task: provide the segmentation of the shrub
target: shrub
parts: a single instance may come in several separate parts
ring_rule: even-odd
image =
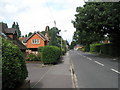
[[[61,52],[62,55],[65,55],[66,52],[65,49],[62,49]]]
[[[90,47],[90,52],[95,52],[99,53],[100,51],[100,45],[103,45],[100,43],[94,43],[96,44],[91,44]]]
[[[104,44],[100,46],[101,53],[107,55],[108,55],[109,50],[108,52],[108,50],[109,44]]]
[[[42,50],[42,62],[45,64],[53,64],[57,63],[59,58],[60,58],[61,52],[60,48],[59,48],[55,46],[45,46]]]
[[[88,44],[86,45],[84,50],[86,51],[84,52],[89,52],[90,50],[90,45]]]
[[[42,52],[42,49],[45,47],[39,47],[38,50],[38,52]]]
[[[25,62],[25,58],[24,58],[22,53],[20,49],[10,41],[5,39],[1,40],[3,41],[2,44],[2,86],[3,84],[2,88],[4,89],[5,88],[14,88],[25,80],[28,75],[28,74]]]
[[[101,53],[106,55],[115,56],[119,57],[120,56],[119,52],[120,50],[119,46],[118,46],[111,44],[104,44],[100,46],[101,52]]]
[[[25,60],[30,61],[41,61],[41,54],[39,53],[37,54],[29,54],[27,55],[27,59]]]

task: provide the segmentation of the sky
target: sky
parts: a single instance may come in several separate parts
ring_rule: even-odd
[[[55,20],[56,22],[56,26],[60,31],[61,29],[60,35],[62,35],[63,39],[68,41],[70,42],[72,41],[72,37],[75,30],[72,23],[70,22],[75,19],[74,15],[76,14],[76,7],[83,6],[84,4],[84,0],[0,0],[0,22],[8,23],[7,24],[10,29],[14,21],[17,22],[18,22],[20,29],[22,33],[22,35],[28,34],[29,32],[40,31],[44,31],[46,26],[48,25],[51,28],[55,26],[54,23]]]

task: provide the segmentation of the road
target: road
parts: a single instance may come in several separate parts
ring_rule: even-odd
[[[118,86],[120,86],[118,82],[118,77],[120,74],[120,72],[118,70],[118,64],[117,60],[116,60],[112,58],[105,57],[93,54],[88,53],[84,53],[80,51],[76,51],[72,50],[68,52],[69,56],[69,60],[70,59],[72,64],[73,64],[76,76],[77,76],[77,80],[78,88],[118,88]]]

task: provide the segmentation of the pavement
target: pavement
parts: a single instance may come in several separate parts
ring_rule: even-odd
[[[61,59],[61,63],[60,63],[56,65],[43,66],[39,63],[29,63],[27,64],[27,68],[29,73],[29,77],[27,78],[29,78],[31,83],[30,86],[32,88],[73,88],[72,77],[71,79],[70,65],[69,56],[68,58],[67,54]]]

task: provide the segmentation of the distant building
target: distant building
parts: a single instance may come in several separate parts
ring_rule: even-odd
[[[83,48],[83,45],[76,44],[78,45],[74,46],[74,50],[77,50]]]
[[[19,47],[22,52],[25,53],[27,48],[25,48],[27,47],[20,42],[22,41],[19,41],[18,37],[17,39],[17,34],[16,29],[12,28],[8,28],[7,24],[6,24],[2,22],[0,22],[0,32],[3,38],[4,37],[9,40],[10,40]]]
[[[33,53],[37,54],[38,52],[38,48],[41,47],[48,45],[48,40],[49,42],[48,38],[39,32],[34,32],[32,35],[26,38],[27,37],[20,37],[19,39],[27,48],[27,53]]]

